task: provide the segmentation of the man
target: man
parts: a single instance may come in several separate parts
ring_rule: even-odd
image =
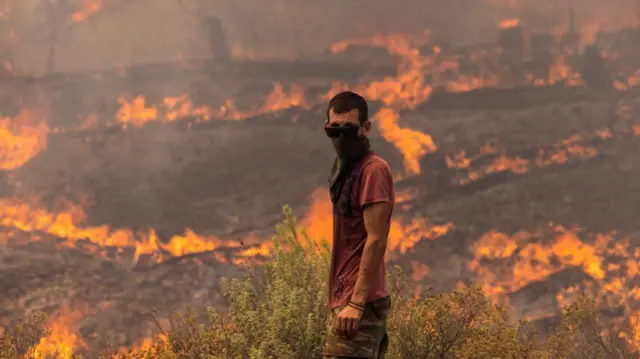
[[[386,331],[387,315],[390,305],[390,298],[387,290],[384,259],[394,200],[393,178],[389,167],[384,160],[371,151],[368,138],[372,125],[368,118],[368,107],[364,98],[348,90],[337,95],[329,102],[325,132],[332,141],[337,154],[330,180],[330,193],[333,206],[334,235],[329,284],[329,303],[335,317],[330,326],[324,346],[324,358],[384,358],[388,344],[388,337]]]

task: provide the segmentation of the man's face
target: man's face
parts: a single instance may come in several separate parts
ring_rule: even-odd
[[[329,112],[329,118],[326,124],[325,132],[330,137],[338,156],[344,160],[348,160],[357,158],[369,149],[368,135],[370,130],[371,123],[367,121],[361,125],[359,121],[359,113],[357,108],[348,112],[337,114],[333,110]]]
[[[370,131],[371,124],[368,120],[361,125],[359,119],[359,109],[354,109],[348,112],[338,114],[332,109],[329,113],[329,118],[326,125],[328,127],[352,127],[357,128],[357,135],[362,136],[368,136]]]

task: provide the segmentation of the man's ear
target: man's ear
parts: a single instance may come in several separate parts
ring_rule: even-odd
[[[371,121],[368,120],[364,122],[362,126],[363,127],[363,131],[365,135],[368,135],[371,129]]]

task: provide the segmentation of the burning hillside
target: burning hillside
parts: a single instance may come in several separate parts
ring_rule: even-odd
[[[537,32],[524,1],[499,3],[513,15],[494,22],[497,41],[460,46],[442,40],[437,31],[356,37],[338,42],[312,61],[251,61],[234,59],[188,60],[112,68],[97,72],[29,77],[7,65],[0,92],[7,95],[0,114],[0,207],[1,285],[10,294],[1,298],[0,324],[36,310],[52,313],[51,334],[38,345],[38,355],[93,349],[107,345],[139,346],[152,335],[153,321],[188,306],[224,305],[217,283],[220,277],[239,275],[247,264],[260,264],[269,253],[266,239],[279,219],[281,205],[291,204],[314,239],[330,239],[330,203],[324,189],[332,154],[321,130],[327,98],[344,89],[357,90],[371,101],[372,118],[378,130],[373,139],[375,150],[388,160],[395,172],[398,204],[389,239],[389,261],[405,266],[422,287],[450,290],[463,283],[475,282],[496,301],[511,304],[520,318],[548,320],[580,290],[592,294],[602,308],[626,317],[638,312],[640,240],[634,216],[639,205],[633,197],[640,175],[640,165],[633,154],[640,149],[640,95],[636,86],[640,78],[640,29],[579,25],[570,15],[553,31]],[[92,22],[118,2],[104,0],[68,9],[71,27]]]

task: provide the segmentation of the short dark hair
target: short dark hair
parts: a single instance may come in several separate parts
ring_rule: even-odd
[[[327,121],[329,121],[329,115],[332,109],[337,114],[347,113],[357,108],[359,115],[359,121],[361,125],[368,120],[368,105],[365,99],[360,95],[351,91],[344,91],[334,96],[329,102],[327,109]]]

